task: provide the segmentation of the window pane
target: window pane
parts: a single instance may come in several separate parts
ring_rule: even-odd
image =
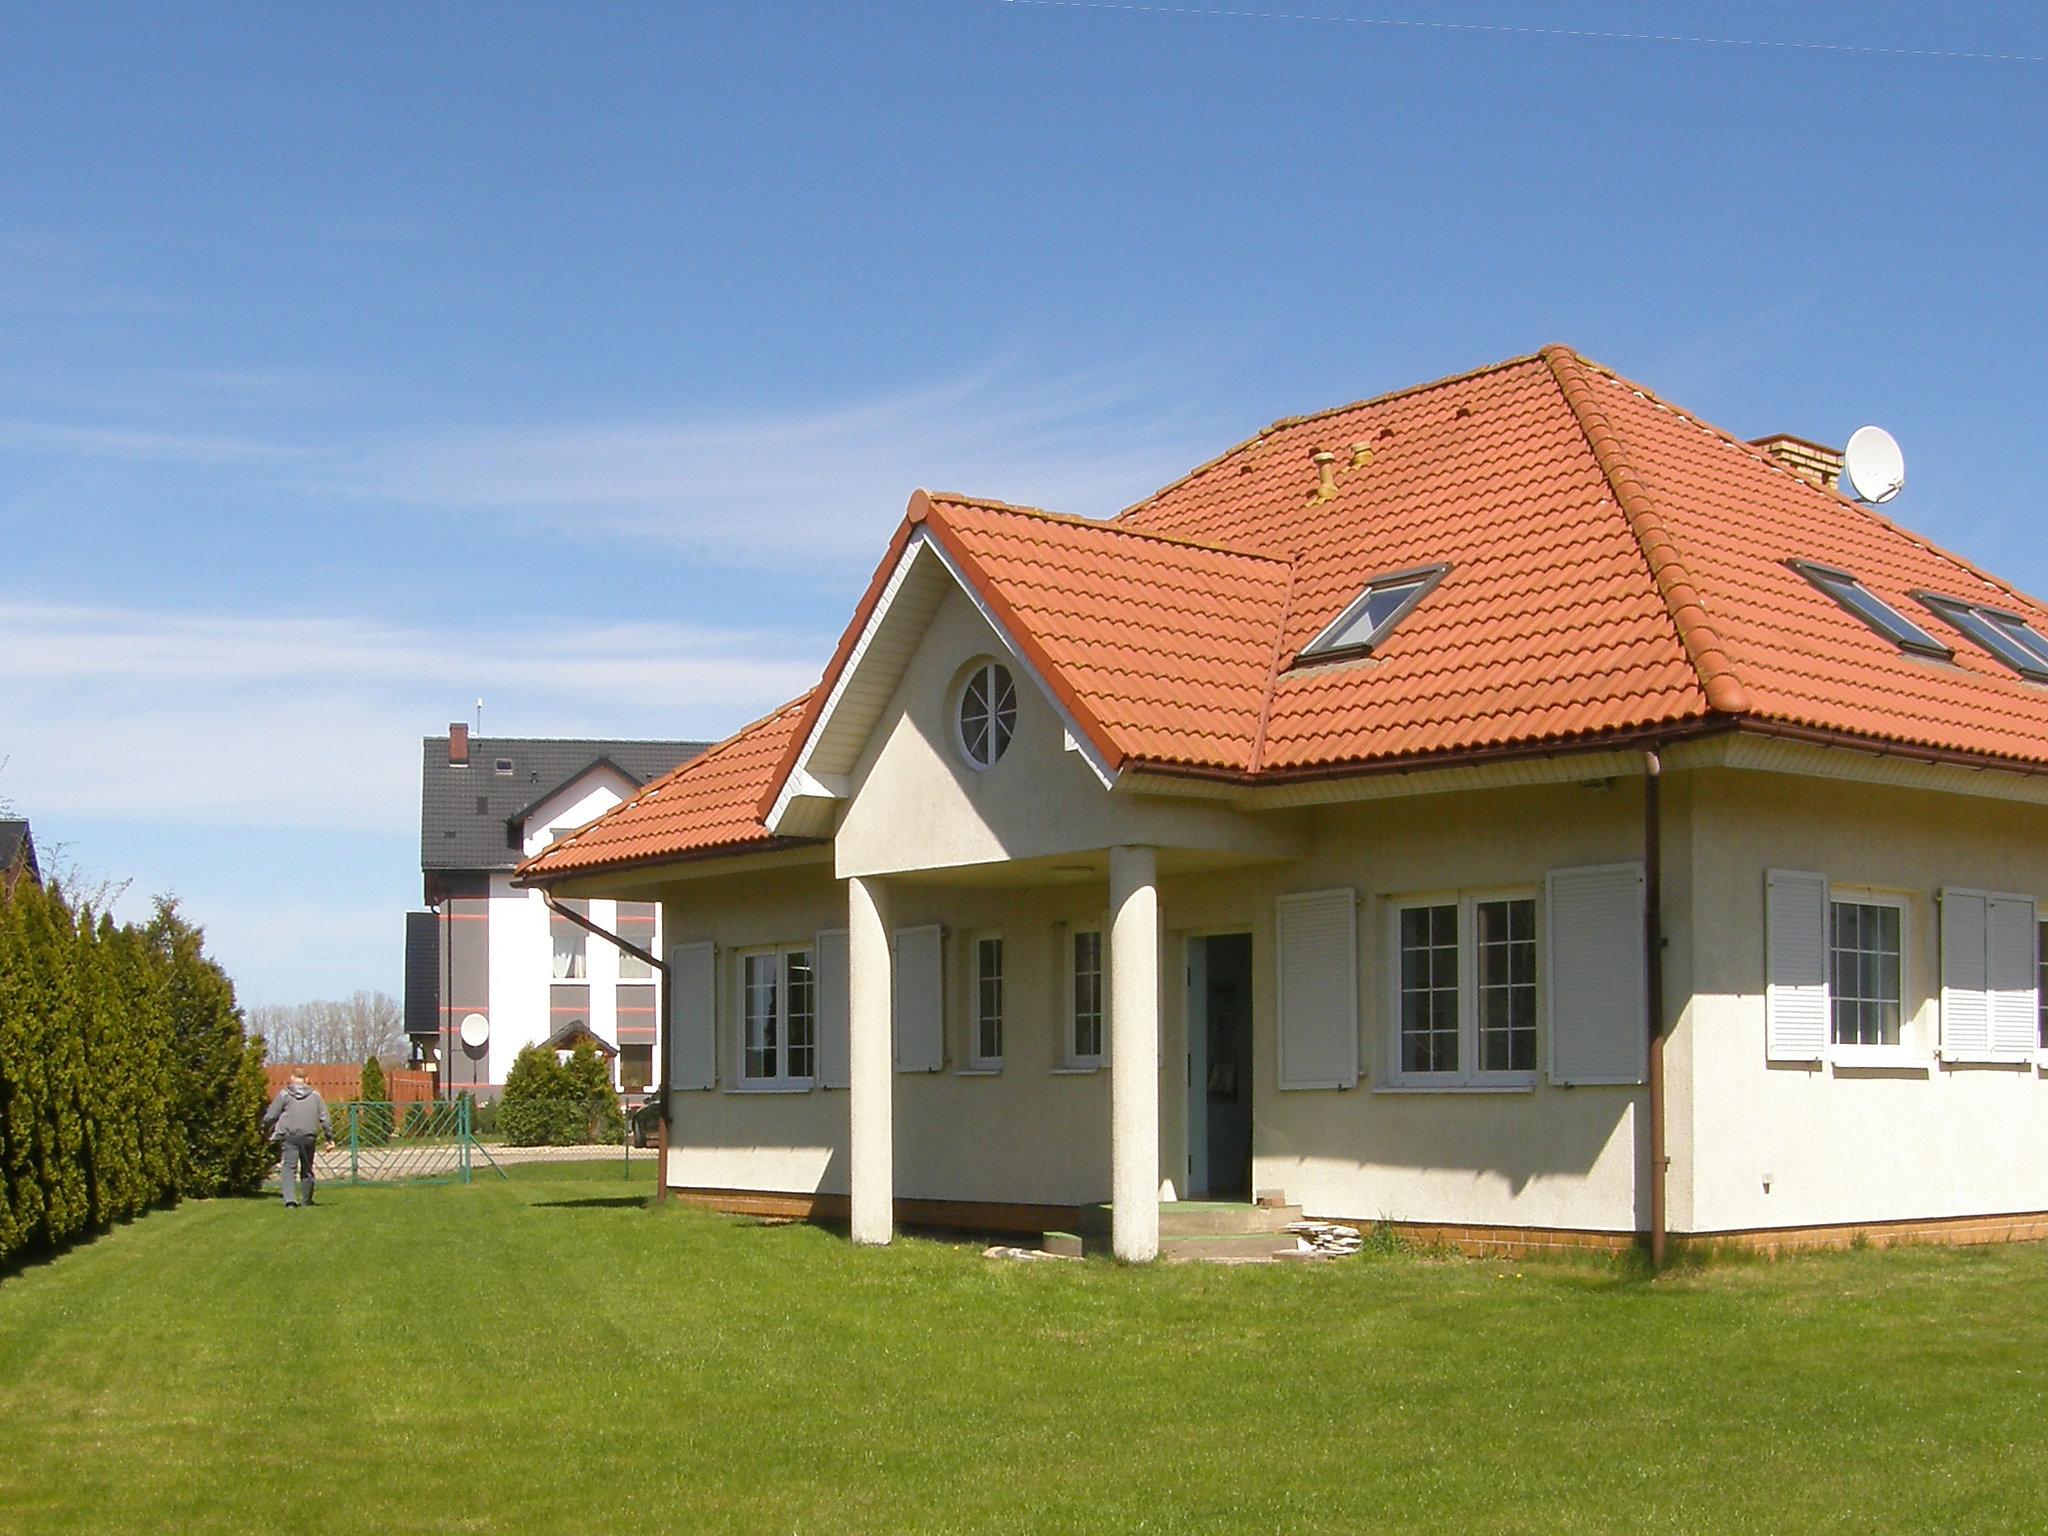
[[[1401,1060],[1403,1071],[1418,1073],[1458,1071],[1457,906],[1447,905],[1402,909],[1400,917]]]
[[[623,939],[652,954],[656,943],[656,904],[649,902],[632,902],[622,901],[617,904],[617,931]],[[640,957],[622,949],[618,951],[618,974],[621,980],[641,981],[653,979],[654,969]]]
[[[811,952],[797,949],[785,957],[785,1003],[786,1075],[793,1079],[809,1079],[815,1075],[815,981]]]
[[[1002,1029],[1003,1021],[1003,946],[1001,938],[984,938],[976,942],[976,968],[975,1057],[983,1061],[999,1061],[1003,1053]]]
[[[559,912],[549,912],[552,944],[552,975],[555,980],[583,980],[586,976],[586,932]],[[589,901],[565,900],[563,906],[584,916],[588,915]]]
[[[1483,1071],[1533,1071],[1535,1066],[1536,1000],[1534,914],[1534,899],[1477,903],[1475,910],[1479,940],[1479,1058]]]
[[[749,1079],[772,1079],[778,1075],[777,1027],[777,995],[779,983],[779,958],[771,953],[745,956],[743,992],[744,1024],[744,1076]]]
[[[1073,1031],[1072,1054],[1078,1059],[1098,1058],[1102,1053],[1102,1008],[1101,933],[1083,930],[1072,935]]]
[[[628,1092],[639,1092],[648,1088],[652,1080],[653,1045],[649,1044],[626,1044],[621,1047],[619,1068],[621,1089]]]
[[[1830,979],[1832,998],[1832,1039],[1839,1045],[1898,1045],[1902,1015],[1901,912],[1890,904],[1837,901],[1831,907]]]

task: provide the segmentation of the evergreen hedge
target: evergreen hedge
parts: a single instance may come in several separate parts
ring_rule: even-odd
[[[544,1046],[530,1046],[518,1052],[498,1105],[496,1125],[506,1141],[514,1146],[619,1143],[624,1135],[624,1119],[604,1062],[587,1042],[576,1046],[566,1063]]]
[[[230,980],[203,952],[202,934],[163,899],[147,925],[118,927],[86,906],[74,909],[61,892],[22,882],[0,902],[0,1271],[180,1197],[247,1192],[259,1187],[270,1161],[260,1124],[265,1091],[261,1042],[246,1037]]]

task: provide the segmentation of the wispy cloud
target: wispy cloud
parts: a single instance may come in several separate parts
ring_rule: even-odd
[[[418,737],[444,723],[450,699],[486,698],[488,729],[509,734],[717,735],[801,690],[814,678],[823,637],[756,634],[665,625],[550,624],[493,631],[396,626],[360,619],[189,615],[143,610],[0,602],[0,718],[9,722],[4,793],[33,815],[144,822],[391,832],[417,825]]]
[[[819,411],[522,429],[394,440],[373,448],[334,488],[362,498],[474,515],[513,515],[568,531],[632,535],[719,562],[828,561],[873,551],[877,532],[896,520],[915,487],[963,490],[1085,514],[1106,514],[1138,498],[1188,461],[1200,434],[1188,413],[1162,407],[1155,375],[1137,371],[1029,378],[993,365],[926,388],[892,393]]]

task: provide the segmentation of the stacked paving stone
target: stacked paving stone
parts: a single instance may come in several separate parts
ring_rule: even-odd
[[[1301,1220],[1288,1225],[1286,1230],[1296,1236],[1299,1252],[1306,1256],[1337,1258],[1359,1253],[1363,1238],[1356,1228],[1335,1223],[1312,1220]]]

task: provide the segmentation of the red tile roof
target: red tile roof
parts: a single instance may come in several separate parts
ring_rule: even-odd
[[[664,858],[767,841],[765,816],[904,549],[920,527],[940,545],[1111,767],[1212,775],[1247,782],[1662,736],[1736,724],[2048,769],[2048,697],[1909,600],[1916,588],[1996,603],[2048,626],[2048,609],[1868,509],[1804,481],[1767,455],[1561,347],[1479,371],[1272,426],[1105,524],[963,497],[919,493],[819,689],[642,794],[669,801],[660,831],[636,800],[569,841],[589,849],[614,819],[635,829],[630,858]],[[1377,577],[1438,562],[1449,572],[1367,659],[1298,664],[1298,653]],[[1953,664],[1903,654],[1785,566],[1793,557],[1838,565],[1956,648]],[[1336,455],[1332,493],[1318,495],[1317,453]],[[745,757],[747,772],[710,766],[728,750]]]
[[[727,852],[761,852],[803,841],[773,836],[754,813],[754,804],[780,760],[784,747],[811,695],[806,693],[642,788],[638,793],[519,866],[518,877],[563,878],[654,860],[667,861]]]

